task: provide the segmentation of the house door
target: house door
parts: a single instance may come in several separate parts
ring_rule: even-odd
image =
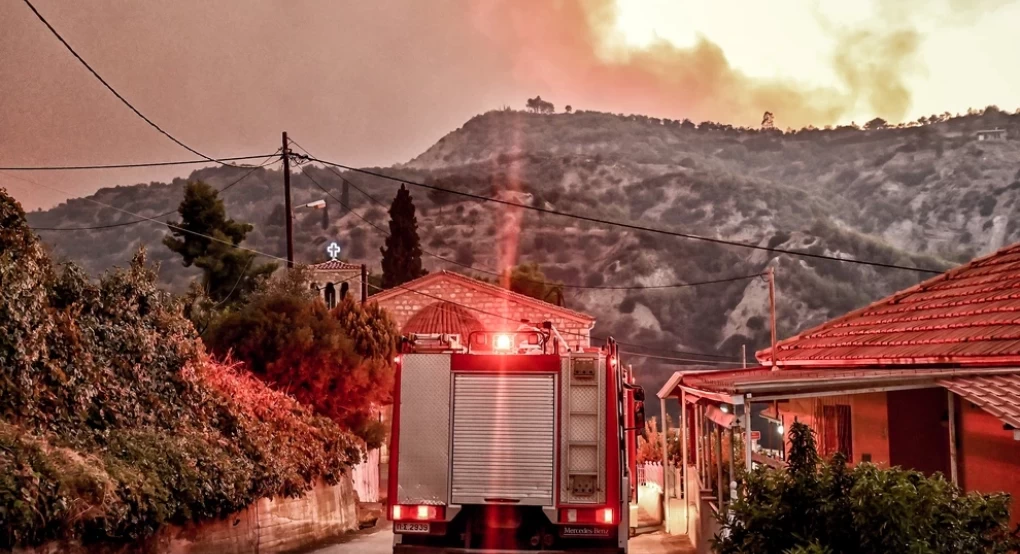
[[[939,471],[949,476],[948,404],[946,390],[941,388],[900,391],[892,391],[887,394],[889,430],[889,448],[891,465],[917,470],[929,475]]]

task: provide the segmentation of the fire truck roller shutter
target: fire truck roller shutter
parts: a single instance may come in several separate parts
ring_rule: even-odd
[[[555,375],[457,373],[454,377],[452,498],[454,504],[474,504],[512,502],[517,505],[551,506],[553,502],[556,447],[555,440],[556,388]]]
[[[408,505],[444,505],[449,503],[449,435],[450,413],[450,355],[414,354],[403,354],[402,365],[400,407],[401,418],[399,431],[397,503]]]

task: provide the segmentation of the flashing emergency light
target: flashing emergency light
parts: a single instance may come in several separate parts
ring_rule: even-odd
[[[511,336],[506,334],[499,334],[494,337],[493,347],[495,350],[506,351],[511,350],[513,345],[513,341]]]

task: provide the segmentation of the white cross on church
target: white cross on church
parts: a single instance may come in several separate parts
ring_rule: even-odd
[[[336,260],[342,250],[336,242],[332,242],[327,248],[327,252],[330,256],[332,260]]]

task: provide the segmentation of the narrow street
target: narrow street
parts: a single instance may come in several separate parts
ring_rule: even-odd
[[[351,535],[343,542],[314,550],[306,554],[390,554],[392,550],[392,534],[388,522],[372,530]],[[653,533],[632,538],[630,553],[635,554],[692,554],[696,551],[685,536],[674,537],[659,533]]]

